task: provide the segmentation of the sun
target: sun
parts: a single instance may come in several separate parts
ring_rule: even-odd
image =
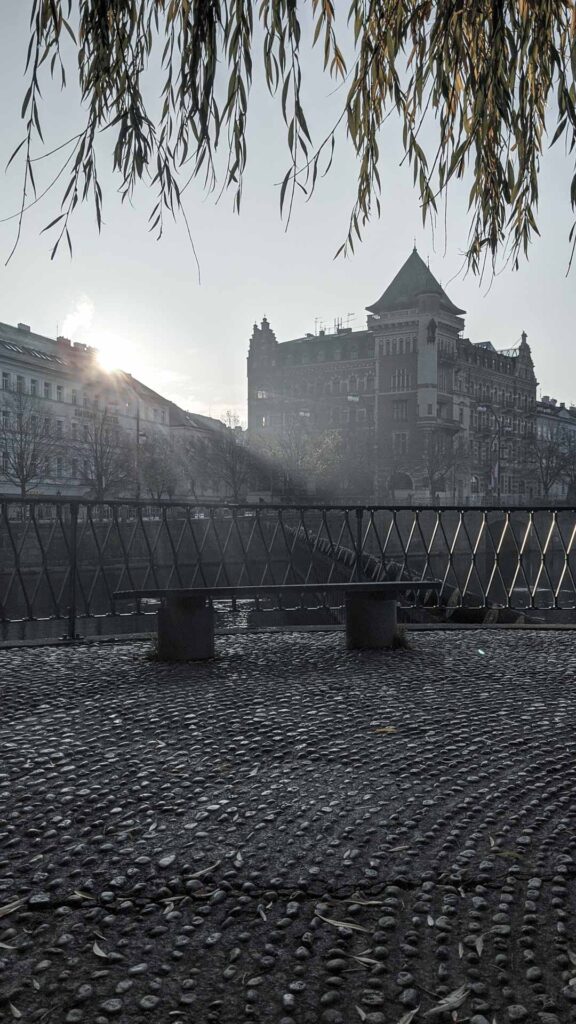
[[[97,360],[100,367],[109,374],[117,371],[120,369],[117,359],[117,355],[111,351],[103,350],[105,351],[99,349],[97,355]]]

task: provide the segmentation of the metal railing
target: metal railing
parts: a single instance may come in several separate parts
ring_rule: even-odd
[[[435,579],[440,585],[437,595],[405,601],[412,619],[471,621],[526,619],[533,621],[576,623],[576,509],[561,507],[383,507],[243,505],[206,505],[181,502],[56,500],[4,498],[0,500],[0,638],[67,636],[152,629],[150,616],[158,606],[139,600],[118,602],[113,595],[118,590],[150,588],[271,583],[343,583],[356,579]],[[310,614],[303,621],[340,621],[342,600],[329,603],[322,596],[300,608]],[[296,621],[286,604],[265,599],[249,605],[248,623],[256,621],[259,613],[276,611],[279,624]]]

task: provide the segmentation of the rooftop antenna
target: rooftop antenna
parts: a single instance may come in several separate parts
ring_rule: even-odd
[[[417,250],[416,242],[416,238],[414,235],[414,239],[413,250],[415,253]]]
[[[346,322],[346,326],[348,327],[350,322],[355,316],[356,315],[352,312],[348,312],[347,315]]]

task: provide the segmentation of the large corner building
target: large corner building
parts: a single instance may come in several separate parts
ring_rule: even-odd
[[[538,486],[527,466],[526,452],[535,429],[537,381],[525,333],[514,347],[498,352],[489,341],[473,343],[464,336],[464,310],[455,306],[415,249],[379,299],[368,307],[366,329],[357,331],[344,327],[279,343],[267,319],[253,329],[248,358],[248,430],[253,434],[282,434],[296,422],[312,433],[334,429],[344,432],[353,461],[363,459],[369,474],[362,493],[349,496],[375,501],[434,500],[446,503],[500,499],[510,504],[537,497]]]

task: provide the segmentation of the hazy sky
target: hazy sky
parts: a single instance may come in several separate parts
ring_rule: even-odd
[[[466,333],[474,341],[491,339],[497,348],[513,346],[526,329],[542,392],[576,403],[576,268],[567,279],[571,214],[568,197],[571,161],[559,147],[545,156],[541,180],[540,231],[526,264],[516,273],[507,269],[491,283],[457,276],[466,244],[466,198],[470,182],[449,197],[447,244],[442,227],[424,230],[409,167],[401,167],[400,124],[391,116],[382,140],[383,218],[369,227],[353,259],[332,258],[344,238],[354,194],[354,162],[342,141],[333,167],[309,204],[298,201],[287,233],[279,218],[279,185],[287,166],[283,129],[258,81],[250,114],[249,159],[241,217],[232,212],[232,195],[224,195],[218,204],[191,186],[186,207],[201,267],[201,284],[183,223],[171,225],[159,243],[146,230],[153,199],[142,187],[132,205],[120,206],[109,170],[109,149],[102,148],[101,171],[105,191],[104,228],[99,237],[91,207],[81,208],[72,225],[73,259],[65,248],[50,262],[50,234],[40,230],[58,214],[61,193],[55,192],[27,214],[20,244],[8,266],[4,266],[15,236],[16,220],[0,224],[0,320],[10,323],[24,321],[40,333],[55,336],[57,332],[101,348],[118,365],[188,409],[218,416],[231,407],[245,419],[247,348],[254,321],[267,316],[280,341],[312,331],[318,317],[329,327],[338,316],[356,328],[364,327],[366,305],[375,302],[409,254],[414,242],[455,303],[467,310]],[[14,0],[3,11],[3,32],[0,41],[0,93],[2,99],[1,167],[24,135],[19,115],[25,88],[23,75],[30,3]],[[74,93],[59,95],[46,88],[49,102],[41,115],[48,150],[64,141],[81,127],[81,112]],[[337,109],[339,98],[313,65],[305,107],[315,138],[321,138]],[[16,160],[4,176],[0,198],[0,218],[7,218],[19,208],[23,164]],[[45,185],[60,167],[61,153],[36,164],[39,185]],[[161,79],[151,76],[151,96],[160,93]]]

